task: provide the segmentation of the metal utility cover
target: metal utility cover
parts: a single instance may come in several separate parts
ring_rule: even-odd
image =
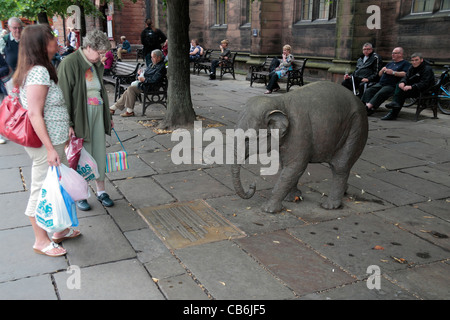
[[[175,249],[233,238],[245,237],[245,233],[229,222],[203,200],[197,200],[190,202],[169,204],[153,207],[142,208],[138,210],[139,213],[155,232],[168,248]]]

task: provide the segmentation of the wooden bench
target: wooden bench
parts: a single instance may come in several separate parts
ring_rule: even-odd
[[[112,75],[107,75],[103,77],[104,82],[114,84],[115,88],[114,93],[114,102],[118,101],[117,100],[124,91],[124,85],[128,85],[132,82],[136,80],[138,70],[143,65],[139,63],[135,64],[137,65],[124,62],[114,61],[112,69]]]
[[[250,72],[251,74],[250,83],[251,88],[253,83],[254,82],[258,80],[263,80],[266,87],[267,85],[268,77],[270,72],[269,68],[274,58],[266,57],[266,59],[262,64],[254,66],[250,66]]]
[[[220,79],[222,80],[224,74],[228,73],[232,74],[234,80],[235,78],[235,74],[234,67],[235,61],[237,54],[237,52],[231,54],[231,58],[227,60],[222,60],[218,67],[219,69],[220,67]],[[203,62],[199,62],[197,68],[197,74],[199,74],[201,70],[205,70],[205,73],[209,73],[211,69],[211,65],[213,60],[219,60],[220,55],[220,51],[213,51],[210,56],[208,61]]]
[[[155,85],[149,86],[151,85],[144,85],[144,90],[143,94],[144,96],[142,104],[143,108],[142,109],[142,116],[144,116],[147,108],[152,104],[162,104],[167,109],[167,95],[168,81],[167,76],[164,76],[157,89]]]
[[[193,71],[194,75],[198,70],[197,74],[203,69],[200,65],[200,63],[206,62],[210,62],[210,58],[211,54],[213,51],[212,49],[206,49],[205,51],[204,49],[204,54],[197,59],[193,61]],[[205,72],[207,72],[206,69]]]
[[[295,85],[304,86],[303,76],[306,63],[308,59],[303,59],[301,60],[294,60],[292,63],[292,70],[287,71],[287,76],[280,79],[281,83],[282,82],[286,81],[287,85],[286,88],[286,92],[289,92],[290,88]],[[251,74],[250,81],[250,87],[257,79],[262,79],[267,87],[267,83],[270,73],[269,68],[274,58],[267,57],[265,61],[261,64],[257,66],[251,66],[250,69]]]

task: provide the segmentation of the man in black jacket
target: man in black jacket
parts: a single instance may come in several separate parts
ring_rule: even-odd
[[[136,81],[127,89],[116,103],[110,107],[110,113],[113,115],[117,109],[122,110],[126,107],[126,112],[121,114],[122,117],[129,117],[134,116],[134,107],[137,96],[143,92],[143,86],[153,86],[158,87],[163,79],[166,75],[166,69],[165,64],[163,59],[163,55],[161,50],[153,50],[151,53],[151,58],[152,64],[147,67],[144,72],[143,75],[139,75],[138,81]]]
[[[341,84],[352,91],[358,91],[358,96],[361,97],[363,93],[364,89],[364,84],[367,84],[371,82],[377,82],[379,78],[378,77],[378,73],[382,66],[382,60],[374,50],[372,44],[366,42],[363,46],[363,53],[357,61],[355,70],[352,75],[345,74],[343,83]]]
[[[386,108],[392,109],[388,114],[381,118],[381,120],[395,120],[404,104],[406,99],[412,97],[418,97],[420,93],[425,91],[433,85],[435,84],[435,80],[434,73],[431,67],[424,61],[421,53],[414,53],[411,57],[411,63],[412,65],[409,69],[405,77],[402,78],[396,88],[392,102],[386,105]]]

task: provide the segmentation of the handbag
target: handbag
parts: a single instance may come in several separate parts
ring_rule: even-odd
[[[117,133],[113,127],[113,130],[117,137],[122,147],[123,151],[119,151],[111,153],[107,153],[106,156],[106,173],[114,172],[117,171],[121,171],[129,169],[129,166],[127,157],[127,153]]]
[[[0,107],[0,135],[1,135],[18,144],[27,147],[39,148],[43,145],[36,133],[27,114],[28,110],[22,107],[19,100],[19,88],[14,88],[11,94],[4,98]]]

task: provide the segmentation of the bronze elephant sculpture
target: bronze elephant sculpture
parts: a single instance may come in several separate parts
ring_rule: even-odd
[[[361,101],[347,89],[340,85],[327,81],[319,81],[304,86],[299,89],[276,97],[260,96],[249,98],[239,118],[234,130],[263,129],[278,129],[279,143],[280,175],[273,189],[269,199],[262,209],[267,212],[275,213],[282,210],[282,200],[292,201],[302,193],[297,188],[298,181],[309,163],[329,163],[332,173],[331,189],[328,196],[322,204],[323,209],[336,209],[340,207],[342,199],[347,187],[347,183],[351,168],[360,156],[366,144],[368,133],[368,123],[366,111]],[[232,164],[232,177],[235,190],[240,197],[248,199],[255,193],[255,184],[251,185],[247,190],[243,188],[240,177],[240,164]]]

